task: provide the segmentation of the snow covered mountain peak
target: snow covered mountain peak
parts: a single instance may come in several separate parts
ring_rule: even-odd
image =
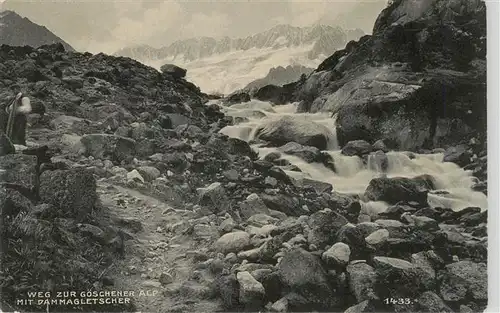
[[[193,38],[176,41],[169,45],[159,48],[143,45],[121,49],[115,55],[130,57],[157,68],[166,63],[172,63],[187,69],[187,79],[192,81],[201,87],[203,91],[227,94],[244,87],[251,82],[266,75],[271,68],[280,66],[297,65],[314,68],[325,58],[344,46],[351,40],[355,40],[365,34],[360,30],[346,30],[339,27],[318,24],[310,27],[296,27],[282,23],[266,31],[245,37],[235,39],[227,37],[217,38],[207,37]]]

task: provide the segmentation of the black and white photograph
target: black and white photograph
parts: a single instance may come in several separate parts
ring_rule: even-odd
[[[491,34],[489,28],[491,2],[479,0],[275,0],[193,1],[0,0],[0,312],[137,312],[141,313],[228,312],[346,312],[493,312],[490,270],[493,244],[498,245],[497,227],[487,209],[498,210],[489,193],[498,194],[498,173],[491,173],[491,163],[498,169],[499,160],[491,156],[499,137],[487,128],[499,122],[488,108],[499,104],[487,96],[500,90],[489,78],[500,69],[492,65]]]

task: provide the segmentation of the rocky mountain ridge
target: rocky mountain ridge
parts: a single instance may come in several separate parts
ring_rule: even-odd
[[[34,23],[28,19],[20,16],[15,12],[7,10],[0,12],[0,45],[4,44],[14,46],[27,46],[38,47],[44,45],[58,43],[62,43],[67,51],[75,51],[72,47],[62,39],[57,36],[45,27]]]
[[[228,37],[219,39],[208,37],[186,39],[177,41],[167,46],[160,48],[155,48],[145,45],[134,47],[127,47],[116,52],[115,55],[125,56],[140,60],[161,60],[169,58],[180,58],[186,61],[191,61],[211,56],[217,54],[223,54],[231,51],[246,50],[253,48],[261,49],[265,48],[276,49],[288,47],[311,45],[313,46],[308,55],[309,59],[315,59],[321,55],[329,55],[334,51],[342,47],[349,41],[353,39],[358,38],[364,34],[361,30],[357,29],[353,30],[344,30],[338,27],[334,27],[325,25],[318,25],[310,27],[295,27],[288,25],[278,25],[267,31],[244,38],[233,39]]]

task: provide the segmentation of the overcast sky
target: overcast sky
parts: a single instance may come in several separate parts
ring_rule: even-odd
[[[343,26],[349,28],[360,28],[369,33],[377,16],[386,4],[388,0],[321,0],[294,1],[290,0],[276,0],[272,1],[252,0],[210,1],[206,0],[188,1],[160,0],[123,1],[73,0],[0,0],[0,9],[8,9],[28,18],[34,22],[45,26],[78,50],[83,51],[112,53],[125,46],[141,44],[148,44],[159,48],[179,39],[203,36],[218,37],[224,36],[243,37],[263,31],[279,24],[290,24],[294,26],[307,26],[319,23]]]

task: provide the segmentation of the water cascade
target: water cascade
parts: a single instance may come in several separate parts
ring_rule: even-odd
[[[382,176],[393,177],[405,177],[410,178],[425,174],[431,175],[435,180],[436,190],[430,192],[428,196],[428,204],[433,207],[444,207],[459,210],[473,206],[487,209],[487,198],[483,193],[474,191],[470,188],[476,183],[476,178],[472,176],[470,171],[466,171],[453,163],[443,161],[443,153],[431,154],[419,154],[402,151],[392,151],[387,153],[387,163],[384,168],[373,155],[368,155],[365,161],[357,156],[348,156],[342,155],[338,145],[335,129],[335,119],[328,113],[295,113],[297,104],[290,104],[279,106],[273,106],[267,102],[254,100],[222,108],[226,115],[241,118],[241,123],[223,128],[221,133],[250,142],[255,139],[257,130],[285,115],[289,115],[326,126],[331,132],[325,135],[329,138],[328,149],[324,152],[329,154],[334,162],[336,171],[331,170],[321,163],[309,163],[296,156],[281,153],[283,157],[302,171],[286,171],[289,176],[299,180],[306,177],[315,180],[330,183],[336,192],[362,196],[371,179]],[[385,202],[364,202],[363,206],[366,211],[375,212],[382,212],[389,206]],[[277,148],[262,147],[259,143],[251,146],[258,152],[261,159],[269,153],[278,151]]]

